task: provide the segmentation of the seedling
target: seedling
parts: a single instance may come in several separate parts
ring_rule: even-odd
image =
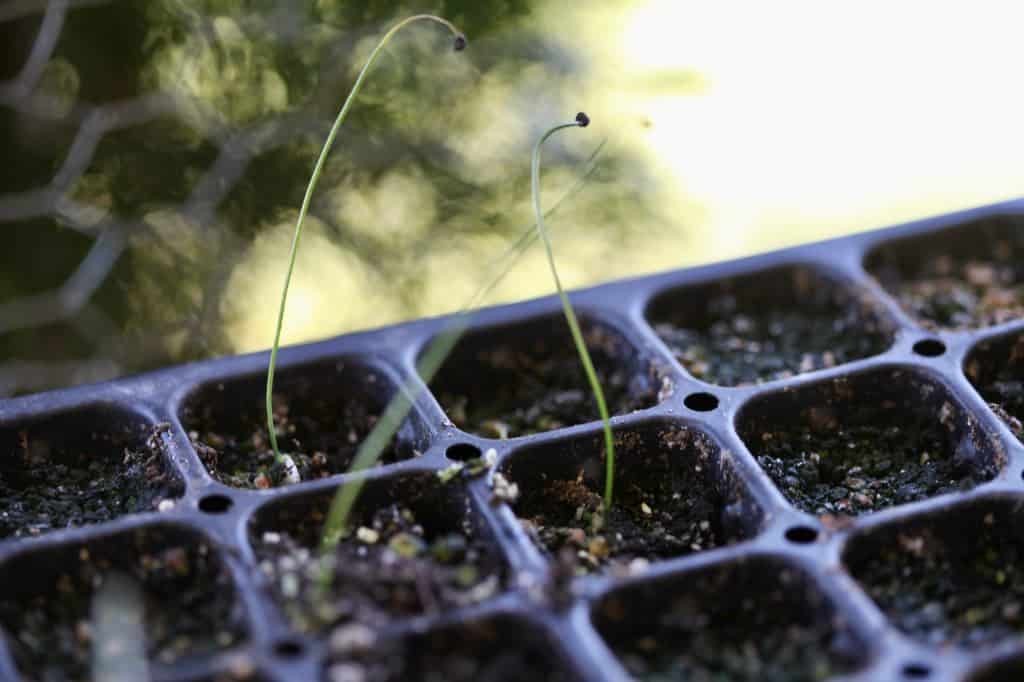
[[[454,35],[454,47],[458,52],[466,47],[466,38],[449,22],[439,17],[424,14],[410,17],[398,23],[387,32],[367,59],[331,128],[312,172],[300,209],[292,242],[267,373],[266,406],[268,433],[275,460],[285,468],[287,482],[299,482],[298,470],[291,457],[281,452],[277,441],[273,415],[273,381],[288,292],[305,218],[326,159],[372,64],[391,38],[405,26],[418,20],[430,20],[445,26]],[[580,114],[575,122],[549,130],[534,149],[533,190],[538,236],[544,240],[552,270],[573,336],[597,399],[606,431],[609,471],[613,471],[613,446],[605,402],[571,306],[561,287],[539,204],[539,148],[546,138],[562,127],[583,126],[588,122],[584,114]],[[351,466],[350,473],[358,472],[373,465],[411,409],[413,397],[408,387],[404,387],[388,406],[371,432],[361,445]],[[346,534],[350,514],[363,485],[357,479],[340,489],[332,502],[325,524],[320,548],[325,554]],[[418,371],[427,383],[435,374],[468,325],[468,316],[462,314],[450,328],[436,338],[418,363]],[[514,261],[532,242],[528,232],[508,251],[513,255],[495,279],[472,298],[466,309],[472,309],[506,274]],[[611,475],[606,484],[606,505],[611,503]],[[325,578],[330,578],[330,571],[325,571]]]
[[[561,285],[544,221],[545,213],[541,210],[539,186],[540,148],[544,141],[559,129],[570,127],[585,127],[590,121],[582,111],[573,122],[556,126],[545,133],[534,147],[532,167],[532,188],[536,233],[531,227],[498,261],[508,260],[496,278],[474,295],[450,327],[432,341],[417,364],[418,372],[425,384],[429,383],[466,329],[471,319],[470,313],[505,275],[518,257],[538,238],[544,241],[549,262],[573,338],[596,399],[603,422],[606,447],[606,480],[604,502],[606,507],[612,504],[614,465],[614,444],[606,402],[572,307]],[[411,386],[406,385],[390,403],[369,435],[360,446],[349,473],[361,471],[373,465],[410,410],[414,397]],[[350,530],[348,520],[363,486],[363,479],[355,479],[340,488],[328,511],[321,542],[321,552],[326,556]],[[588,172],[566,196],[574,192],[590,173]],[[547,213],[553,212],[565,197],[562,197]],[[603,142],[590,159],[595,159],[603,146]],[[330,570],[325,570],[324,580],[330,580]]]
[[[297,483],[300,479],[298,469],[291,457],[280,452],[274,422],[272,401],[274,372],[279,348],[288,292],[305,219],[308,212],[312,197],[325,163],[336,137],[348,114],[355,99],[361,88],[372,65],[393,36],[406,26],[420,20],[427,20],[440,24],[449,30],[454,38],[454,49],[459,52],[466,47],[466,38],[454,25],[442,18],[428,14],[418,14],[404,19],[388,30],[370,54],[340,110],[330,130],[314,167],[300,208],[290,249],[289,262],[284,281],[274,337],[268,368],[265,400],[269,438],[275,459],[284,469],[286,482]]]
[[[545,227],[540,198],[540,159],[542,145],[546,140],[557,132],[566,128],[585,127],[590,124],[589,118],[585,113],[579,112],[574,121],[557,125],[545,132],[538,140],[533,149],[531,169],[531,184],[533,205],[537,231],[544,244],[549,265],[570,331],[592,391],[602,420],[605,440],[606,458],[606,467],[604,497],[604,505],[606,509],[612,505],[613,497],[614,467],[614,442],[606,400],[584,340],[572,305],[562,286],[557,270],[552,247]]]
[[[472,320],[472,313],[504,278],[522,255],[540,237],[534,225],[530,225],[509,249],[491,263],[487,271],[496,273],[492,279],[471,296],[448,328],[432,340],[416,365],[424,385],[429,384]],[[350,475],[373,466],[410,411],[416,395],[412,382],[406,382],[378,420],[371,432],[360,446],[349,470]],[[348,520],[365,480],[356,478],[344,485],[332,501],[322,533],[321,550],[326,556],[339,540],[350,532]],[[596,162],[606,142],[602,141],[587,160],[584,171],[573,186],[554,203],[544,215],[550,216],[570,197],[578,191],[597,167]]]

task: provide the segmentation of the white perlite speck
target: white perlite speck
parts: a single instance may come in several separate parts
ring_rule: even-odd
[[[361,526],[356,533],[358,540],[366,544],[376,544],[379,539],[379,534],[377,531],[365,526]]]
[[[517,484],[509,481],[501,472],[495,472],[492,483],[493,493],[493,500],[497,502],[502,502],[513,503],[518,499],[520,492]]]
[[[296,484],[301,482],[301,477],[297,466],[291,457],[286,454],[281,454],[281,463],[284,467],[285,473],[284,482],[291,484]]]

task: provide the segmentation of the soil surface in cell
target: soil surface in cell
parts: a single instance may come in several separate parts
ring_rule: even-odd
[[[570,339],[553,352],[524,352],[505,346],[475,354],[472,362],[478,363],[478,374],[471,389],[453,389],[443,384],[433,386],[444,409],[455,425],[461,429],[489,438],[509,438],[538,433],[599,420],[600,415],[587,378]],[[669,390],[667,381],[650,376],[622,361],[622,342],[591,328],[585,338],[610,415],[620,415],[651,407],[659,401],[659,389]]]
[[[293,459],[302,481],[319,479],[349,470],[359,446],[375,425],[379,416],[364,400],[304,400],[301,405],[293,407],[279,397],[275,402],[274,412],[279,448]],[[264,489],[286,484],[287,468],[275,459],[269,443],[264,412],[250,411],[230,429],[222,428],[211,418],[197,420],[189,436],[197,453],[211,475],[224,484],[239,488]],[[400,447],[394,442],[381,453],[379,464],[390,464],[415,455],[412,450]],[[202,407],[195,412],[202,414]]]
[[[426,682],[569,682],[578,679],[558,667],[557,659],[550,650],[533,641],[540,638],[529,630],[529,624],[509,624],[498,629],[484,623],[464,626],[456,630],[394,640],[384,639],[372,630],[360,625],[343,625],[336,629],[329,639],[333,661],[328,666],[328,679],[361,680],[368,682],[397,682],[414,679]]]
[[[145,444],[96,433],[54,448],[45,437],[27,430],[20,433],[17,446],[0,461],[0,537],[30,537],[55,529],[105,522],[126,514],[155,510],[162,500],[181,496],[182,483],[166,469],[155,435]]]
[[[1024,316],[1024,277],[1019,259],[1007,243],[998,243],[992,253],[992,258],[962,260],[946,255],[926,260],[922,271],[913,277],[886,284],[904,308],[928,328],[958,330],[985,327],[1010,321]]]
[[[261,569],[270,581],[275,598],[296,629],[314,633],[339,624],[357,624],[376,629],[397,618],[426,613],[437,613],[483,601],[499,592],[504,573],[482,540],[465,524],[440,533],[429,530],[419,523],[414,509],[395,502],[379,508],[323,558],[316,548],[324,518],[323,512],[314,508],[304,522],[308,525],[294,535],[285,532],[265,531],[257,538]],[[327,591],[323,592],[325,570],[333,571]]]
[[[894,625],[910,637],[930,645],[955,644],[972,650],[979,646],[994,644],[1024,634],[1024,552],[1016,533],[1004,518],[1001,522],[990,513],[975,527],[944,537],[941,528],[910,531],[898,535],[895,543],[872,551],[866,562],[853,568],[854,575]]]
[[[111,569],[106,557],[94,557],[86,547],[80,550],[77,561],[66,561],[67,569],[41,592],[8,586],[8,597],[0,601],[0,616],[17,665],[28,679],[56,682],[89,679],[98,637],[109,650],[133,650],[132,641],[139,646],[136,653],[153,663],[171,664],[183,658],[207,654],[236,645],[244,636],[240,614],[234,604],[233,589],[227,572],[215,561],[206,545],[171,543],[161,550],[141,554],[129,565]],[[115,624],[106,629],[99,614],[105,610]]]
[[[584,478],[582,468],[578,477],[567,479],[554,478],[518,485],[520,496],[513,508],[527,532],[543,550],[575,573],[588,573],[607,568],[617,571],[627,570],[634,560],[640,566],[650,561],[687,555],[727,544],[740,539],[739,529],[725,530],[721,521],[728,505],[711,479],[706,458],[686,457],[687,453],[668,453],[684,461],[672,471],[657,467],[644,470],[643,453],[631,452],[621,441],[617,449],[620,469],[615,488],[613,505],[606,512],[603,502],[603,487]],[[683,431],[677,438],[690,439]],[[625,458],[639,461],[626,464]]]
[[[762,432],[754,449],[758,462],[791,503],[803,511],[819,515],[855,516],[952,492],[966,490],[992,477],[995,473],[972,460],[973,447],[952,448],[937,416],[903,415],[896,426],[891,411],[878,410],[877,426],[872,422],[846,425],[834,423],[827,428],[796,428]]]
[[[669,591],[664,596],[664,603],[673,605],[672,609],[650,618],[625,632],[604,634],[606,640],[634,679],[651,682],[816,682],[854,670],[857,666],[858,643],[847,631],[835,629],[829,620],[815,621],[797,612],[786,594],[791,588],[745,593],[745,585],[732,585],[729,594],[701,590],[705,585],[699,584],[691,599],[674,599]],[[628,609],[629,604],[619,604],[617,608]]]
[[[656,324],[655,330],[681,364],[694,376],[710,383],[726,386],[741,386],[788,378],[797,374],[828,368],[883,352],[887,346],[887,339],[856,305],[798,308],[798,301],[787,307],[770,307],[758,312],[735,312],[735,298],[722,295],[730,304],[714,300],[708,304],[709,311],[722,310],[698,330],[668,323]]]

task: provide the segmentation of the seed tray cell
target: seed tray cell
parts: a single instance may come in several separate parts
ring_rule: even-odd
[[[99,401],[77,409],[0,422],[0,538],[35,536],[60,528],[100,523],[128,514],[156,511],[159,505],[181,495],[183,486],[176,472],[167,464],[161,450],[155,425],[139,415]]]
[[[300,467],[303,482],[287,485],[271,460],[262,410],[266,353],[218,359],[103,383],[0,401],[0,586],[0,680],[76,680],[90,664],[95,592],[122,581],[142,606],[144,661],[155,679],[179,682],[368,679],[730,680],[811,679],[970,682],[1017,679],[1024,659],[1024,624],[1017,601],[1024,456],[1020,435],[1024,310],[1015,297],[1024,208],[1021,200],[736,261],[611,283],[571,294],[611,403],[618,458],[614,508],[606,514],[600,504],[605,472],[601,428],[555,296],[479,311],[429,387],[415,367],[431,340],[467,320],[448,317],[420,320],[282,350],[274,400],[278,438]],[[333,494],[364,480],[351,535],[341,541],[336,584],[316,593],[323,566],[317,539]],[[358,474],[345,473],[356,449],[394,395],[410,393],[413,409],[378,465]]]
[[[564,318],[559,315],[550,315],[518,323],[465,334],[431,382],[431,389],[454,424],[461,429],[483,437],[506,438],[535,434],[593,421],[600,418]],[[605,394],[610,414],[625,414],[651,407],[659,402],[661,392],[670,391],[670,384],[651,356],[638,351],[621,332],[584,314],[580,316],[580,327]]]
[[[741,680],[804,682],[856,671],[863,666],[867,649],[864,638],[847,623],[805,573],[780,561],[759,557],[751,560],[720,564],[700,570],[614,589],[594,606],[594,622],[606,644],[616,652],[626,669],[639,680],[685,679],[703,682]]]
[[[5,595],[0,600],[0,617],[16,667],[31,679],[49,680],[83,678],[96,667],[94,647],[107,640],[115,649],[126,644],[134,630],[141,629],[145,636],[136,642],[157,677],[163,668],[227,650],[244,642],[246,625],[229,570],[209,541],[194,531],[163,524],[146,526],[90,540],[58,544],[41,550],[19,553],[0,563]]]
[[[843,563],[887,617],[902,633],[919,642],[939,649],[954,646],[970,650],[992,648],[1007,643],[1024,642],[1024,534],[1021,530],[1022,499],[985,499],[946,511],[882,525],[854,538],[846,550]]]
[[[594,434],[517,450],[503,468],[503,475],[521,491],[512,508],[527,535],[544,555],[575,565],[575,573],[584,574],[605,570],[617,573],[629,572],[630,567],[725,546],[754,535],[760,523],[760,511],[730,462],[708,435],[685,425],[668,422],[644,422],[615,430],[617,505],[606,512],[602,500],[604,472],[602,434]]]
[[[931,329],[972,329],[1005,323],[1024,315],[1024,295],[1020,292],[1024,279],[1024,239],[1020,217],[1008,213],[985,216],[964,223],[939,235],[918,236],[882,245],[871,252],[866,260],[867,268],[900,303],[904,310],[922,325]]]
[[[897,367],[843,375],[751,401],[744,409],[738,422],[739,431],[751,454],[793,506],[820,517],[855,516],[956,491],[966,491],[994,477],[1003,466],[1003,454],[945,387],[928,375],[907,368]]]
[[[655,298],[648,310],[648,319],[675,357],[691,375],[722,386],[750,385],[785,378],[879,354],[890,345],[894,327],[878,309],[877,302],[857,290],[804,266],[789,266],[670,291]]]
[[[567,665],[550,633],[530,621],[505,614],[459,624],[435,628],[425,632],[361,640],[358,632],[343,629],[331,641],[325,678],[327,682],[356,676],[369,682],[396,682],[413,679],[429,682],[457,682],[535,680],[542,682],[578,682],[582,678]]]
[[[337,358],[283,369],[275,378],[274,408],[276,433],[281,448],[291,453],[304,480],[314,480],[347,471],[363,438],[370,432],[389,401],[397,392],[397,382],[382,368],[361,362],[356,358]],[[188,396],[181,411],[181,420],[209,475],[227,485],[240,488],[264,489],[280,485],[285,472],[273,466],[264,406],[266,376],[264,372],[212,381],[203,385]],[[422,427],[413,414],[405,422],[378,463],[386,465],[416,457],[426,446]]]
[[[356,536],[344,540],[334,568],[336,577],[329,596],[324,596],[318,577],[317,550],[328,508],[336,490],[332,488],[282,499],[261,509],[250,526],[251,543],[270,592],[295,629],[304,632],[330,632],[331,628],[356,620],[361,628],[371,625],[385,629],[405,617],[428,613],[438,613],[485,600],[500,592],[508,574],[498,548],[467,496],[445,486],[434,474],[422,473],[374,480],[367,485],[352,518]]]

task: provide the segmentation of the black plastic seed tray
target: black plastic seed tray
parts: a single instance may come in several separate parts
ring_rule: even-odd
[[[1024,412],[1024,202],[1020,200],[727,263],[602,285],[573,295],[613,409],[618,457],[615,510],[599,510],[604,471],[600,430],[554,297],[482,311],[405,422],[360,498],[358,532],[343,543],[333,592],[310,592],[308,571],[326,504],[374,418],[407,380],[417,392],[416,356],[450,320],[429,319],[283,350],[278,386],[282,440],[301,460],[305,483],[277,486],[261,427],[265,354],[225,358],[116,381],[0,401],[0,626],[4,631],[0,678],[57,680],[84,678],[105,641],[94,596],[118,573],[134,579],[150,674],[160,680],[382,680],[386,679],[575,680],[1018,680],[1024,673],[1024,451],[1019,440]]]

